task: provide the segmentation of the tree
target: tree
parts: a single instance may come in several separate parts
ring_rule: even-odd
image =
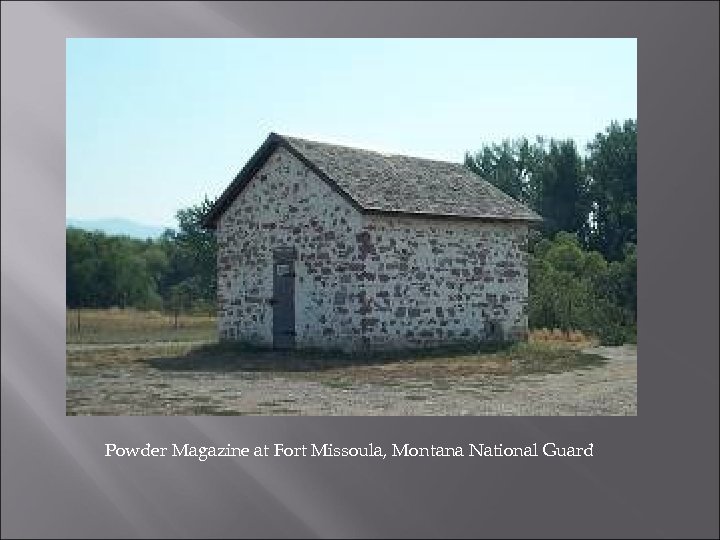
[[[613,121],[604,133],[598,133],[593,141],[588,145],[589,155],[586,165],[589,176],[589,192],[592,202],[592,211],[591,218],[592,228],[588,244],[603,253],[609,260],[620,260],[623,256],[626,244],[637,244],[637,121],[629,119],[621,125]]]
[[[215,303],[216,279],[216,243],[214,233],[201,228],[201,219],[213,204],[207,197],[199,204],[177,212],[179,231],[167,229],[160,239],[141,240],[123,236],[116,236],[70,228],[66,232],[66,278],[67,306],[72,307],[135,307],[147,309],[161,309],[164,303],[178,309],[185,309],[199,306],[210,311]]]
[[[482,178],[517,200],[533,207],[536,197],[533,176],[542,163],[544,152],[544,143],[542,138],[538,137],[535,143],[531,143],[525,138],[514,140],[505,140],[498,144],[484,145],[480,150],[473,154],[466,152],[465,157],[465,165]]]
[[[578,329],[599,337],[604,343],[611,344],[621,343],[633,335],[636,321],[635,315],[636,281],[634,251],[629,249],[624,260],[608,263],[599,252],[583,250],[576,235],[560,231],[553,240],[544,239],[535,244],[529,259],[529,323],[531,328],[559,328],[563,330]]]
[[[173,285],[184,283],[183,291],[197,300],[202,300],[207,303],[214,303],[217,287],[217,251],[216,240],[214,232],[203,228],[201,224],[203,218],[213,205],[213,201],[205,197],[201,203],[178,211],[176,215],[179,223],[179,231],[166,231],[162,240],[169,256],[169,270],[160,286],[166,297]]]
[[[534,144],[523,138],[512,141],[506,139],[500,144],[485,145],[473,155],[466,152],[465,163],[468,168],[512,197],[529,206],[543,217],[542,230],[544,236],[549,237],[562,230],[577,232],[584,246],[589,235],[589,225],[590,201],[583,161],[572,140],[561,141],[536,137]]]
[[[536,196],[534,208],[544,219],[542,226],[543,231],[547,237],[552,237],[559,231],[571,231],[577,234],[583,245],[588,246],[590,202],[582,158],[578,154],[575,144],[572,140],[559,141],[550,139],[549,147],[533,176],[534,189]]]
[[[89,232],[77,229],[67,229],[66,238],[67,305],[71,307],[107,307],[114,306],[159,307],[158,284],[167,268],[167,258],[161,246],[153,240],[140,240],[119,236],[110,236],[100,232]]]

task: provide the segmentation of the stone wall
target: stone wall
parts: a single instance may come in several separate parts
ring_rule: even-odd
[[[447,219],[361,215],[351,204],[282,147],[275,152],[218,221],[219,329],[221,339],[233,339],[272,345],[272,265],[274,248],[295,246],[298,254],[295,264],[296,345],[350,349],[420,346],[502,337],[513,339],[523,337],[526,327],[527,276],[524,249],[527,225]]]
[[[364,291],[367,302],[361,322],[365,342],[372,346],[429,346],[434,344],[493,339],[524,339],[527,326],[526,308],[527,294],[526,225],[431,218],[367,216],[363,225],[362,244],[366,253],[363,271],[355,276]]]

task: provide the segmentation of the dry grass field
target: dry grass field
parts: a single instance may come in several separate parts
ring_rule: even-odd
[[[183,342],[210,341],[216,340],[216,318],[208,315],[197,315],[179,314],[177,320],[173,314],[167,314],[154,311],[142,311],[130,308],[126,309],[113,309],[68,309],[66,313],[66,340],[67,344],[130,343],[143,343],[161,341]]]
[[[546,328],[529,331],[528,341],[532,343],[554,343],[570,345],[570,346],[577,345],[585,346],[597,344],[598,340],[590,336],[585,335],[581,331],[571,330],[565,333],[559,329],[547,329]]]

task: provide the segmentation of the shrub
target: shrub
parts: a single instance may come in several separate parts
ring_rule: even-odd
[[[535,243],[529,258],[529,300],[528,311],[530,328],[556,328],[569,337],[574,330],[596,336],[605,344],[616,344],[633,339],[636,320],[636,251],[634,246],[626,246],[625,259],[608,263],[599,252],[583,250],[576,236],[566,232],[559,232],[553,240],[543,239]]]

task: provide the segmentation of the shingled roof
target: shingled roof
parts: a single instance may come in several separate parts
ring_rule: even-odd
[[[213,206],[204,219],[204,226],[214,229],[218,219],[277,147],[282,146],[333,187],[358,210],[365,213],[410,215],[502,221],[540,221],[542,217],[478,176],[462,164],[378,152],[312,141],[271,133],[263,144]]]

